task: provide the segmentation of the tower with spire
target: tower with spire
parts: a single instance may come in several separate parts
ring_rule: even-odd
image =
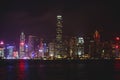
[[[20,58],[24,58],[25,54],[25,36],[24,32],[21,32],[20,39],[19,52],[19,56]]]
[[[62,55],[62,26],[63,28],[62,21],[62,15],[57,15],[57,21],[56,34],[56,50],[55,54],[56,52],[55,56]]]

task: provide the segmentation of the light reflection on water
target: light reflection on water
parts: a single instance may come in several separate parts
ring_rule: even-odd
[[[28,66],[29,66],[27,62],[23,60],[20,60],[18,64],[17,74],[19,74],[17,80],[24,80],[25,79],[26,80],[28,76],[28,72],[27,74],[28,70],[27,72],[28,68]]]
[[[114,65],[114,69],[115,71],[114,76],[115,80],[120,80],[120,60],[116,60]]]
[[[86,64],[80,63],[49,63],[50,62],[44,63],[36,62],[32,61],[32,62],[24,60],[17,60],[19,61],[14,61],[7,63],[4,65],[0,65],[0,80],[75,80],[73,79],[80,80],[120,80],[120,61],[117,61],[109,63],[84,63]],[[0,63],[5,63],[4,61]]]

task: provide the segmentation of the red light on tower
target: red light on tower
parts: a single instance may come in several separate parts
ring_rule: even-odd
[[[120,40],[120,38],[118,37],[116,37],[116,40]]]
[[[24,42],[21,42],[20,45],[24,45]]]
[[[116,45],[115,48],[118,49],[119,47],[120,46]]]

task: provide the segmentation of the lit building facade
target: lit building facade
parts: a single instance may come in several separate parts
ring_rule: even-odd
[[[69,47],[68,51],[69,49],[69,54],[71,58],[75,57],[77,54],[77,38],[75,37],[71,37],[69,41]]]
[[[8,47],[7,45],[7,52],[8,56],[7,54],[7,59],[14,59],[13,55],[15,54],[13,54],[14,50],[14,46],[9,45]]]
[[[2,40],[0,43],[0,58],[4,58],[4,42]]]
[[[112,54],[114,54],[114,58],[120,58],[120,37],[118,35],[113,42],[112,45]]]
[[[44,57],[44,48],[43,39],[41,39],[40,42],[39,46],[39,50],[38,57]]]
[[[80,56],[84,55],[84,38],[82,37],[78,37],[77,50],[77,55]]]
[[[63,55],[62,48],[63,48],[62,45],[62,26],[63,28],[62,21],[62,16],[61,15],[57,15],[57,22],[56,35],[56,50],[55,54],[56,58],[59,54],[59,57],[61,55],[62,56]]]
[[[94,42],[93,49],[94,49],[92,53],[92,57],[96,58],[100,58],[101,57],[102,49],[100,39],[100,33],[96,30],[94,34],[93,33]]]
[[[19,51],[19,56],[20,58],[24,58],[25,56],[25,34],[22,32],[20,36],[20,40]]]
[[[40,42],[39,41],[38,37],[37,36],[29,35],[28,40],[28,55],[31,59],[32,58],[38,57],[37,51],[39,50],[39,46],[38,48]]]
[[[50,42],[48,45],[49,52],[49,56],[52,57],[56,56],[55,55],[55,43],[54,42]]]

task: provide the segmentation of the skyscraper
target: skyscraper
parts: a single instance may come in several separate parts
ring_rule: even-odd
[[[28,54],[30,58],[34,58],[37,54],[36,53],[36,48],[38,51],[37,47],[38,49],[39,42],[39,38],[37,36],[29,35],[28,42],[28,53],[30,54]]]
[[[77,47],[78,45],[77,49],[78,47],[77,55],[79,56],[84,55],[84,38],[83,37],[79,37],[78,40],[77,45],[78,43]]]
[[[19,49],[20,47],[19,51],[20,49],[19,53],[20,51],[19,57],[22,58],[25,56],[25,35],[22,31],[21,33],[20,38],[20,42]]]
[[[63,28],[62,21],[62,16],[61,15],[57,15],[57,21],[56,34],[56,49],[55,56],[62,55],[62,26]]]
[[[93,55],[93,57],[97,58],[95,57],[100,58],[101,56],[101,51],[102,53],[101,49],[102,47],[101,46],[100,37],[100,33],[96,30],[94,34],[93,33],[94,43],[94,52],[92,53]]]
[[[44,48],[43,43],[43,39],[40,39],[39,50],[38,57],[44,57]]]
[[[2,40],[0,43],[0,58],[4,58],[4,42]]]
[[[50,42],[48,45],[49,51],[49,55],[50,57],[54,57],[55,53],[55,43],[54,42]]]
[[[57,24],[56,33],[57,31],[56,36],[56,41],[60,43],[62,43],[62,26],[63,28],[62,23],[62,16],[61,15],[57,15]]]

